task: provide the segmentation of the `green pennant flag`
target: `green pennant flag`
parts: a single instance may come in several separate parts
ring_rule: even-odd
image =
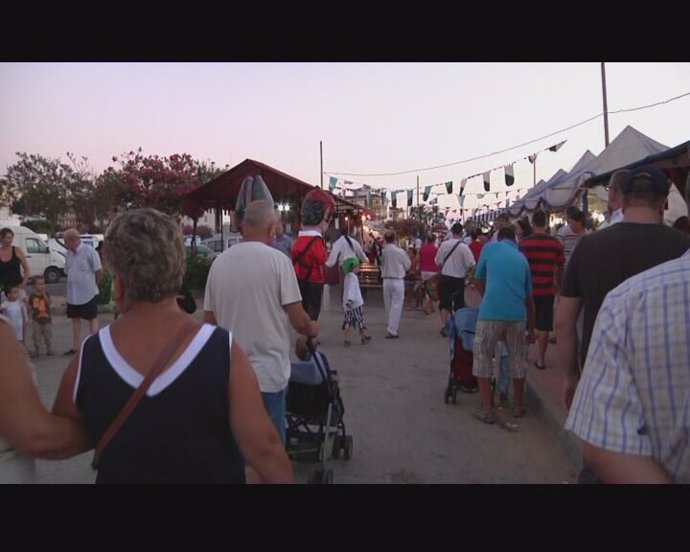
[[[430,193],[431,191],[432,186],[426,186],[424,189],[423,197],[423,201],[427,202]]]

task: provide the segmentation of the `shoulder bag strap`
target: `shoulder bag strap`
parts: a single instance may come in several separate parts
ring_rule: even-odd
[[[305,266],[309,269],[305,278],[303,280],[308,281],[312,271],[312,265],[307,265],[301,262],[302,258],[320,236],[314,236],[302,251],[300,251],[297,255],[292,258],[293,266],[296,264],[300,264],[301,266]]]
[[[457,247],[459,246],[462,241],[463,240],[458,240],[451,250],[445,257],[443,261],[442,266],[445,265],[445,264],[448,259],[452,254]]]
[[[157,376],[160,374],[182,342],[184,341],[187,335],[198,329],[198,324],[191,322],[186,322],[178,333],[167,344],[157,359],[153,367],[146,375],[142,382],[131,396],[118,415],[112,422],[101,438],[95,449],[94,456],[91,464],[93,469],[97,469],[99,460],[103,451],[132,412]]]

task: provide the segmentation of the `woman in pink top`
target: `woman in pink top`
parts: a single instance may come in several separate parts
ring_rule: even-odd
[[[436,290],[439,269],[435,262],[435,258],[438,250],[435,244],[435,235],[429,234],[426,239],[426,243],[420,248],[420,260],[421,278],[425,289],[427,293],[427,299],[423,309],[426,315],[434,311],[434,303],[438,296],[437,289]]]

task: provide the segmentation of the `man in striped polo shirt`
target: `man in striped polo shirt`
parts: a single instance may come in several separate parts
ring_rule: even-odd
[[[565,261],[563,244],[556,238],[547,233],[546,228],[547,223],[546,214],[542,211],[537,211],[532,218],[533,233],[519,242],[519,248],[529,262],[532,280],[532,292],[534,299],[536,314],[535,328],[537,332],[537,358],[535,365],[537,369],[545,369],[545,356],[548,345],[549,332],[553,329],[553,315],[555,292],[560,287]]]

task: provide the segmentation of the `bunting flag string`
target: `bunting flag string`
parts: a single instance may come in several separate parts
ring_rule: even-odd
[[[465,194],[465,188],[468,180],[473,178],[482,177],[483,186],[485,192],[489,192],[491,187],[490,177],[490,173],[497,170],[503,169],[505,182],[506,186],[513,186],[515,181],[514,174],[514,162],[487,170],[483,172],[467,176],[461,178],[459,195],[480,195],[476,193]],[[345,191],[355,191],[363,189],[371,189],[372,187],[366,184],[353,183],[353,181],[343,180],[343,184],[339,184],[339,178],[329,175],[329,188],[333,193],[335,189],[339,189],[341,197],[345,197]],[[425,186],[424,191],[424,201],[427,201],[434,188],[443,186],[448,194],[453,194],[453,180]],[[520,159],[528,160],[530,164],[534,164],[539,153],[545,151],[558,152],[567,140],[562,141],[547,148],[538,151]],[[518,188],[514,191],[524,190],[533,187],[532,186]],[[411,186],[398,191],[406,191],[415,187]],[[385,201],[385,191],[383,191],[381,197]]]
[[[504,166],[505,176],[505,183],[508,187],[513,185],[514,181],[513,163]]]

